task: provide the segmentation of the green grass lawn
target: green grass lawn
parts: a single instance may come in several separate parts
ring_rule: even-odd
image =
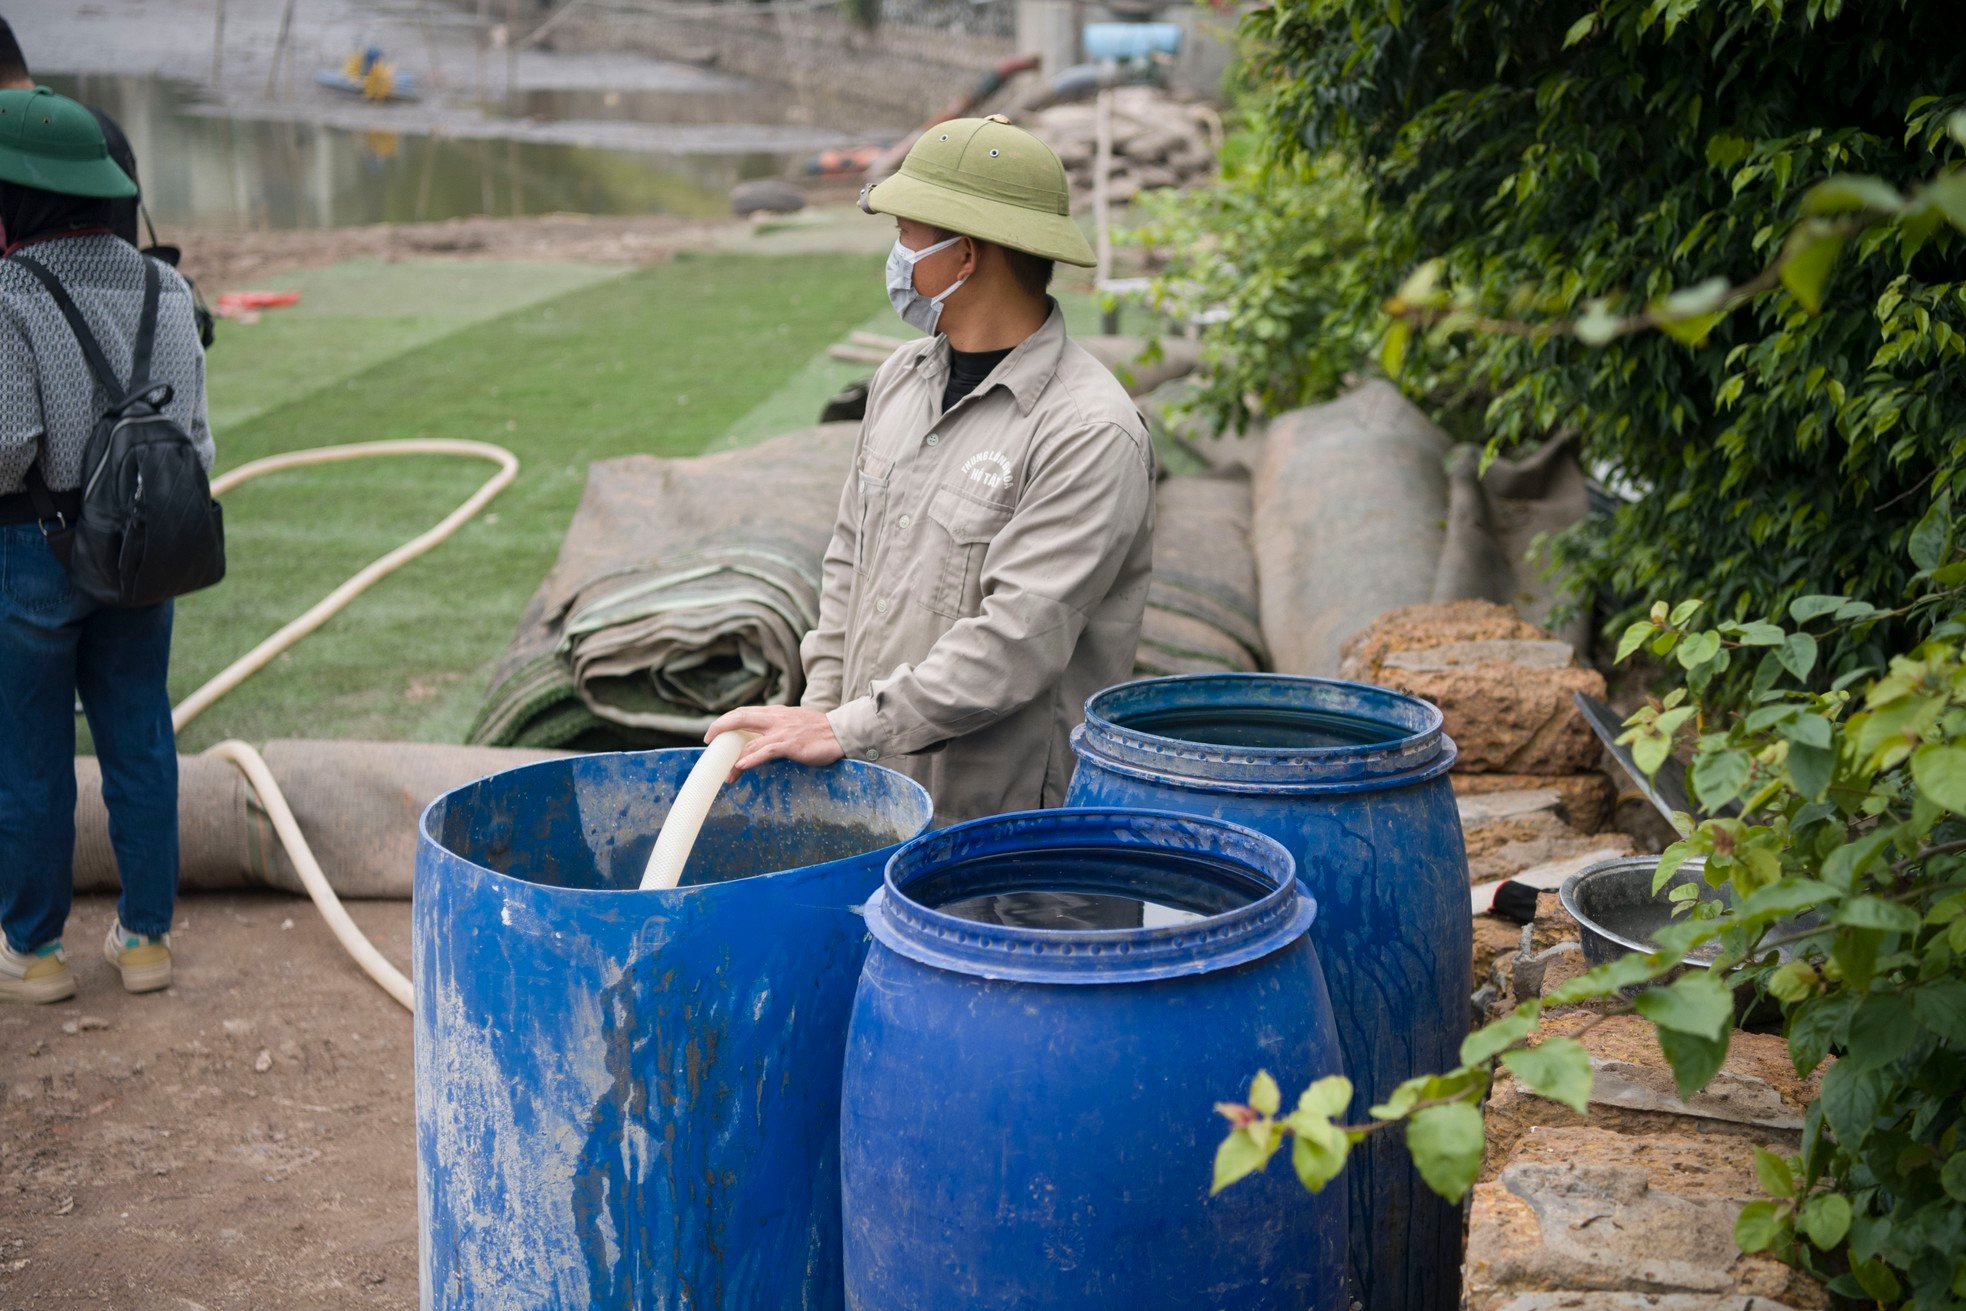
[[[192,752],[222,737],[358,737],[459,741],[526,601],[552,563],[592,461],[635,451],[677,456],[706,448],[767,400],[788,419],[810,423],[833,373],[806,369],[810,360],[884,307],[878,265],[861,255],[822,253],[777,256],[721,253],[687,257],[612,277],[578,268],[539,273],[537,283],[445,293],[436,273],[393,266],[312,275],[325,321],[310,333],[303,317],[229,329],[213,353],[211,390],[221,469],[276,452],[347,441],[436,436],[490,440],[512,449],[523,463],[518,482],[448,542],[385,581],[188,727],[180,747]],[[373,558],[437,521],[491,472],[489,464],[431,458],[376,461],[274,475],[227,496],[230,575],[221,587],[180,600],[173,660],[172,694],[182,696]],[[363,314],[383,321],[365,336]],[[554,294],[531,299],[540,282]]]

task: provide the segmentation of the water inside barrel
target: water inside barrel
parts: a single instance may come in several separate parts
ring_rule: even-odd
[[[1119,851],[1104,847],[986,855],[948,862],[910,883],[906,890],[911,899],[960,918],[986,924],[1060,931],[1144,929],[1190,923],[1246,905],[1271,891],[1238,866],[1202,854],[1147,848]]]
[[[1383,744],[1406,736],[1402,728],[1368,717],[1335,712],[1288,708],[1224,705],[1216,706],[1172,707],[1124,716],[1121,726],[1135,731],[1203,745],[1236,748],[1298,750]]]

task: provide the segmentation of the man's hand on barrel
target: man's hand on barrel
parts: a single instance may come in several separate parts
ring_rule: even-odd
[[[783,758],[807,765],[824,766],[842,759],[843,751],[824,712],[812,709],[788,706],[743,707],[725,714],[712,724],[705,736],[705,743],[727,731],[744,730],[759,735],[744,748],[735,765],[732,777],[773,759]]]

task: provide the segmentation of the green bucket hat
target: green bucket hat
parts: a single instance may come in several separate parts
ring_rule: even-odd
[[[109,158],[101,127],[89,109],[42,86],[27,90],[0,90],[0,180],[65,195],[104,198],[123,198],[137,195],[137,185]]]
[[[896,174],[863,190],[860,206],[868,213],[886,213],[1053,260],[1090,268],[1096,260],[1082,232],[1069,216],[1069,188],[1065,170],[1054,152],[1035,136],[999,117],[952,119],[929,128],[911,148]]]

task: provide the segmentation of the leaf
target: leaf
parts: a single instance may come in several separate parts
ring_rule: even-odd
[[[1587,346],[1601,347],[1616,339],[1624,325],[1624,319],[1610,310],[1607,302],[1602,299],[1593,299],[1586,304],[1585,311],[1572,325],[1573,334]]]
[[[1716,813],[1740,793],[1752,772],[1752,760],[1746,752],[1737,749],[1703,754],[1695,760],[1691,773],[1692,784],[1696,797],[1709,814]]]
[[[1745,1253],[1762,1252],[1774,1243],[1780,1231],[1780,1209],[1776,1203],[1768,1200],[1756,1200],[1746,1204],[1737,1218],[1734,1230],[1736,1245]]]
[[[1775,624],[1763,622],[1751,622],[1733,626],[1733,631],[1742,645],[1749,646],[1779,646],[1786,636],[1785,631]]]
[[[1682,667],[1691,669],[1711,661],[1721,650],[1721,635],[1715,630],[1704,630],[1688,637],[1677,649],[1677,658]]]
[[[1733,997],[1730,989],[1708,969],[1689,971],[1667,986],[1650,988],[1637,997],[1634,1004],[1639,1013],[1659,1028],[1713,1040],[1726,1032],[1733,1020]]]
[[[1469,1034],[1463,1042],[1459,1052],[1461,1064],[1465,1066],[1478,1065],[1533,1033],[1538,1023],[1540,1006],[1531,1004]]]
[[[1941,1170],[1940,1179],[1941,1185],[1948,1196],[1959,1202],[1966,1203],[1966,1151],[1960,1151],[1952,1155]]]
[[[1811,188],[1804,196],[1801,205],[1802,212],[1813,217],[1871,210],[1894,214],[1903,207],[1904,199],[1895,188],[1878,178],[1864,175],[1841,175],[1834,175]]]
[[[1912,531],[1908,540],[1908,552],[1913,562],[1922,570],[1931,571],[1945,563],[1949,553],[1953,524],[1951,495],[1947,492],[1939,495]]]
[[[1840,1144],[1855,1150],[1870,1132],[1882,1103],[1886,1073],[1877,1069],[1861,1069],[1848,1061],[1838,1061],[1824,1073],[1821,1088],[1821,1100],[1828,1123]]]
[[[1428,1108],[1417,1113],[1407,1127],[1406,1142],[1415,1165],[1430,1189],[1451,1203],[1458,1203],[1475,1182],[1479,1172],[1484,1143],[1483,1116],[1477,1108],[1466,1102],[1458,1102]]]
[[[1696,347],[1702,344],[1723,316],[1717,312],[1688,317],[1665,319],[1659,323],[1660,330],[1682,344],[1691,347]]]
[[[1820,312],[1822,304],[1822,290],[1844,245],[1843,237],[1835,232],[1805,235],[1799,230],[1780,269],[1780,280],[1807,312],[1813,315]]]
[[[1824,795],[1834,775],[1835,756],[1833,751],[1791,742],[1785,765],[1797,792],[1806,798],[1817,799]]]
[[[1835,1249],[1849,1232],[1852,1215],[1850,1201],[1840,1194],[1824,1193],[1811,1197],[1803,1206],[1797,1217],[1797,1226],[1817,1248],[1826,1252]]]
[[[1379,363],[1387,377],[1396,380],[1401,376],[1412,333],[1411,324],[1403,319],[1396,319],[1388,328],[1379,353]]]
[[[1817,618],[1833,613],[1847,601],[1846,597],[1821,594],[1809,594],[1797,598],[1789,604],[1789,614],[1797,623],[1805,623]]]
[[[1805,632],[1790,633],[1775,651],[1776,659],[1799,681],[1806,681],[1813,669],[1818,655],[1818,644],[1816,638]]]
[[[1826,883],[1810,879],[1788,879],[1757,891],[1741,904],[1736,912],[1739,919],[1748,923],[1765,923],[1771,918],[1786,918],[1834,899],[1839,895],[1837,889]]]
[[[1723,1028],[1718,1039],[1661,1028],[1656,1032],[1660,1047],[1673,1071],[1676,1089],[1682,1099],[1689,1099],[1699,1092],[1719,1071],[1726,1058],[1732,1030],[1730,1026]]]
[[[1582,1044],[1569,1037],[1551,1035],[1534,1047],[1518,1049],[1504,1053],[1500,1061],[1530,1092],[1567,1106],[1581,1114],[1587,1111],[1593,1078],[1589,1054]]]
[[[1329,1075],[1316,1081],[1308,1087],[1300,1097],[1297,1109],[1301,1112],[1333,1118],[1343,1114],[1353,1101],[1354,1089],[1350,1080],[1343,1075]]]
[[[1273,1117],[1281,1106],[1281,1093],[1276,1080],[1266,1071],[1259,1070],[1252,1080],[1249,1095],[1249,1105],[1265,1117]]]
[[[1657,631],[1652,623],[1644,619],[1633,623],[1626,629],[1619,642],[1614,663],[1622,663],[1651,637]]]
[[[1342,1131],[1327,1122],[1307,1132],[1299,1129],[1292,1144],[1291,1161],[1302,1185],[1313,1194],[1319,1193],[1342,1169],[1351,1146],[1350,1141]]]
[[[1671,742],[1667,735],[1659,733],[1648,733],[1638,738],[1631,746],[1633,761],[1646,776],[1651,777],[1663,766],[1670,754]]]
[[[1957,814],[1966,814],[1966,746],[1929,743],[1917,748],[1912,755],[1911,773],[1920,793],[1937,804]]]
[[[1275,1149],[1274,1145],[1266,1147],[1252,1140],[1245,1130],[1235,1128],[1219,1146],[1215,1157],[1211,1195],[1219,1192],[1243,1178],[1265,1167]]]
[[[1701,607],[1704,603],[1700,598],[1683,600],[1673,607],[1667,616],[1667,623],[1673,627],[1683,627]]]
[[[1597,14],[1593,12],[1585,15],[1572,24],[1567,30],[1561,48],[1567,49],[1588,37],[1594,29],[1598,20]]]
[[[1756,1176],[1764,1192],[1776,1198],[1793,1198],[1796,1192],[1794,1173],[1786,1159],[1757,1145],[1754,1149],[1754,1164]]]
[[[1863,895],[1848,900],[1839,909],[1834,917],[1837,922],[1859,928],[1898,933],[1916,933],[1921,923],[1918,914],[1908,907],[1873,895]]]
[[[1912,1011],[1920,1024],[1945,1041],[1962,1050],[1966,1050],[1966,982],[1953,980],[1936,982],[1920,986],[1911,992]]]

